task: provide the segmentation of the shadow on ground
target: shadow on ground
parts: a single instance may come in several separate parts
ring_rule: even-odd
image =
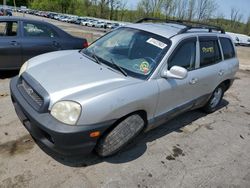
[[[7,71],[0,71],[0,79],[12,78],[13,77],[19,74],[17,73],[20,71],[16,70],[10,70],[12,71],[9,70]]]
[[[84,156],[72,157],[65,157],[59,156],[55,154],[48,150],[38,143],[41,149],[57,161],[67,166],[76,167],[84,167],[94,165],[105,161],[106,162],[117,164],[121,163],[125,163],[136,159],[143,155],[147,149],[147,143],[151,142],[168,134],[172,132],[177,132],[182,133],[181,127],[182,128],[196,120],[206,116],[207,114],[199,110],[193,110],[195,111],[190,111],[178,116],[178,117],[162,125],[157,128],[146,133],[142,134],[136,138],[133,142],[128,145],[120,152],[113,156],[105,158],[98,157],[97,155],[93,154],[83,157]],[[219,110],[225,107],[230,103],[223,99],[220,106],[218,110]]]

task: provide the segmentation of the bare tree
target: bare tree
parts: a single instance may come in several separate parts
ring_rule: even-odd
[[[159,16],[161,12],[161,8],[163,3],[163,0],[150,0],[150,4],[152,12],[152,16]]]
[[[173,0],[164,0],[162,5],[163,11],[165,14],[166,19],[171,16],[172,12],[173,2]]]
[[[239,10],[235,8],[231,8],[230,19],[231,26],[234,30],[237,24],[238,21],[239,23],[242,19],[243,15],[239,13],[241,12]]]
[[[126,10],[127,2],[128,1],[121,1],[120,9],[121,13],[120,16],[120,20],[124,21],[123,20],[124,16],[127,9]]]
[[[122,13],[120,14],[124,14],[124,10],[126,6],[126,2],[123,1],[125,0],[116,0],[116,2],[113,8],[115,12],[114,19],[117,20],[118,20],[119,11]]]
[[[193,19],[195,15],[195,10],[196,6],[195,8],[196,4],[196,0],[189,0],[188,5],[187,18],[189,21]]]
[[[244,33],[248,35],[250,35],[250,16],[249,14],[247,21],[247,22],[244,29]]]
[[[152,12],[152,10],[150,0],[141,0],[138,4],[137,8],[139,12],[142,11],[143,12],[145,16],[149,16]]]
[[[176,9],[177,7],[176,13],[177,13],[176,17],[179,19],[184,19],[186,17],[187,11],[187,1],[185,0],[176,0]]]
[[[110,12],[110,20],[113,20],[113,16],[114,10],[118,1],[116,0],[109,0]]]
[[[106,16],[106,9],[108,9],[109,1],[110,0],[101,0],[99,1],[100,13],[100,17],[102,18],[106,18],[107,14]]]
[[[204,21],[208,19],[212,16],[216,9],[216,5],[214,1],[212,0],[198,0],[197,5],[197,18],[200,22],[202,20]]]
[[[143,11],[145,16],[152,16],[156,17],[160,15],[162,6],[164,0],[142,0],[138,3],[138,7],[137,7],[139,11]]]

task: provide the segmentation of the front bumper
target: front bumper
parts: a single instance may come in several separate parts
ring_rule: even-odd
[[[19,119],[30,133],[34,139],[43,145],[48,149],[58,154],[67,156],[68,155],[72,155],[87,154],[91,152],[94,148],[97,142],[97,138],[92,138],[89,136],[91,132],[98,131],[102,133],[110,127],[116,120],[112,120],[107,122],[90,125],[83,125],[71,126],[61,123],[55,119],[48,113],[40,113],[33,108],[25,99],[19,91],[17,87],[18,77],[14,77],[10,83],[10,88],[12,101]]]

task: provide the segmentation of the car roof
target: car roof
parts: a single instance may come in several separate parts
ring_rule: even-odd
[[[183,26],[176,24],[158,23],[137,23],[133,24],[129,24],[124,27],[128,27],[136,29],[143,30],[149,32],[154,33],[161,36],[169,38],[177,34],[180,30],[185,28],[185,26]]]
[[[184,34],[184,35],[193,34],[205,34],[211,36],[219,36],[217,35],[224,36],[228,36],[223,33],[217,31],[213,32],[208,32],[208,30],[207,29],[199,28],[192,28],[182,33],[181,31],[185,29],[187,27],[184,25],[173,23],[133,23],[135,24],[130,24],[123,26],[126,27],[133,28],[135,29],[142,30],[156,34],[167,38],[171,38],[171,37]]]
[[[59,28],[54,25],[43,20],[39,20],[25,17],[11,16],[1,16],[0,19],[0,21],[29,21],[34,22],[41,23],[49,25],[52,25],[55,29],[55,27],[57,28]]]
[[[43,20],[32,19],[30,18],[25,17],[11,16],[1,16],[0,19],[0,21],[29,21],[35,23],[35,22],[38,23],[42,23],[50,26],[54,28],[57,32],[58,33],[62,36],[66,37],[68,36],[72,36],[66,32],[58,27],[50,23]]]
[[[0,16],[0,20],[7,21],[14,21],[12,20],[17,21],[38,21],[40,20],[38,20],[37,20],[25,17],[11,16],[2,16],[1,18]],[[43,22],[42,20],[39,21],[42,21]]]

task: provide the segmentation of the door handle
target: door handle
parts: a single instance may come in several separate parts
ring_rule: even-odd
[[[191,85],[196,84],[198,82],[198,78],[192,78],[189,82]]]
[[[221,69],[218,73],[219,77],[220,76],[224,75],[224,71],[222,70]]]
[[[18,42],[16,41],[11,41],[11,45],[16,46],[18,45]]]
[[[58,47],[60,46],[58,42],[54,41],[53,42],[53,46]]]

